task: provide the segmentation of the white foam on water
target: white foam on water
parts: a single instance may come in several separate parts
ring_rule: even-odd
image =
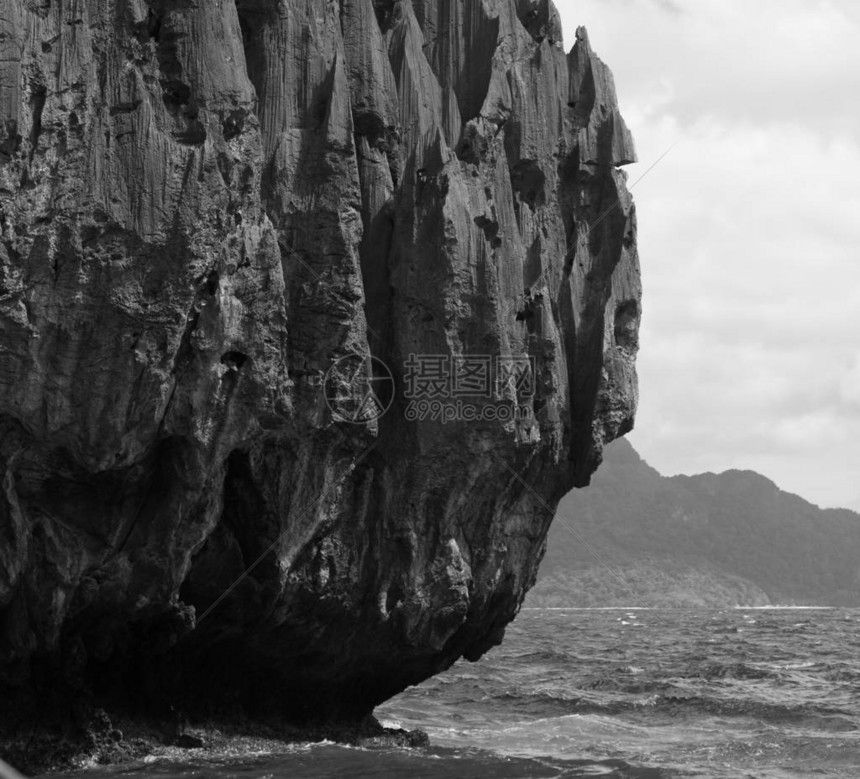
[[[521,612],[533,611],[537,612],[546,611],[559,611],[563,612],[568,611],[578,611],[590,612],[594,611],[598,612],[605,611],[622,611],[626,612],[635,611],[652,611],[657,610],[653,607],[631,606],[607,606],[605,607],[522,607]]]
[[[831,610],[837,608],[832,606],[806,605],[771,605],[755,606],[735,605],[734,610],[757,610],[761,611],[776,610]]]

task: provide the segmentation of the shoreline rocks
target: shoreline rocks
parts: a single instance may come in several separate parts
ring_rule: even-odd
[[[330,723],[299,729],[282,722],[251,720],[238,714],[223,720],[210,720],[184,726],[178,735],[162,721],[140,718],[130,719],[119,717],[114,721],[101,709],[77,730],[46,729],[35,723],[20,728],[17,734],[0,733],[0,754],[27,775],[76,770],[101,765],[121,765],[158,759],[180,761],[187,755],[197,758],[239,757],[250,754],[287,752],[298,744],[329,742],[372,749],[387,748],[422,749],[431,746],[427,734],[422,731],[383,727],[375,718],[369,717],[360,723]],[[6,777],[0,769],[1,779],[20,779],[15,772]]]

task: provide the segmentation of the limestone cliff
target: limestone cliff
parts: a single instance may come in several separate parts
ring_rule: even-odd
[[[220,703],[302,719],[359,717],[402,688],[498,643],[534,578],[553,508],[571,486],[585,484],[600,460],[602,444],[630,429],[635,405],[640,290],[634,208],[619,167],[636,159],[630,135],[618,111],[611,73],[593,53],[583,28],[565,55],[557,12],[547,0],[3,0],[0,23],[0,698],[4,706],[89,701],[133,707]],[[492,380],[485,396],[468,398],[479,419],[418,414],[405,392],[416,357],[429,355],[450,369],[468,356],[531,365],[513,381]],[[385,377],[373,410],[349,421],[337,406]],[[361,370],[339,373],[331,367],[353,359]]]

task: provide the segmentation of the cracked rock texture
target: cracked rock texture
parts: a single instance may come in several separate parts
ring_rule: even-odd
[[[617,107],[611,73],[592,51],[584,28],[566,55],[557,12],[548,0],[4,0],[0,12],[0,696],[0,716],[30,705],[112,705],[133,710],[225,706],[302,721],[361,718],[381,701],[464,657],[474,660],[499,641],[532,584],[555,504],[570,487],[587,484],[606,442],[631,429],[635,405],[640,289],[634,208],[620,167],[635,160],[632,140]],[[532,357],[534,393],[501,382],[475,404],[516,411],[488,421],[413,419],[404,391],[410,354]],[[325,403],[326,373],[334,361],[352,354],[381,359],[395,375],[388,413],[354,425]]]

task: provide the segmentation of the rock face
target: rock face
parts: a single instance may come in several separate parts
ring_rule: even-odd
[[[362,717],[381,701],[464,657],[474,659],[499,642],[533,580],[555,504],[570,487],[587,483],[606,443],[632,426],[640,292],[634,208],[619,167],[636,159],[630,135],[617,109],[612,78],[580,29],[572,53],[564,55],[557,12],[547,0],[67,0],[5,0],[0,19],[0,697],[5,706],[88,701],[135,707],[222,703],[299,720]],[[467,357],[494,360],[487,395],[468,399],[479,419],[421,417],[408,397],[416,359],[429,355],[451,372]],[[378,384],[377,401],[389,410],[347,421],[338,404]],[[501,382],[496,357],[533,368]],[[446,383],[431,410],[452,407],[454,389]],[[340,358],[355,360],[362,371],[326,373]]]

